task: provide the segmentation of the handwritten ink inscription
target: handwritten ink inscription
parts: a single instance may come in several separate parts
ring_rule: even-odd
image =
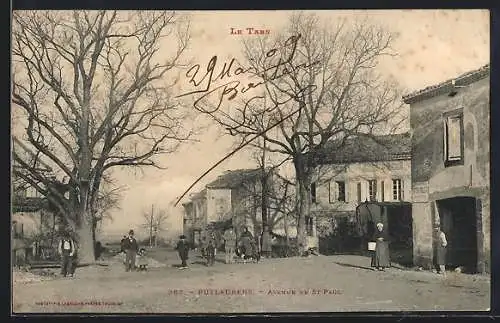
[[[281,45],[272,48],[266,52],[260,68],[253,66],[247,67],[243,66],[237,62],[236,57],[219,64],[218,55],[213,55],[204,68],[201,64],[195,64],[189,68],[185,75],[190,86],[194,87],[194,90],[178,95],[177,98],[192,95],[197,95],[194,104],[195,109],[204,113],[212,113],[220,109],[223,102],[233,100],[239,95],[278,79],[284,77],[301,69],[307,69],[319,63],[319,61],[308,63],[295,63],[294,58],[296,53],[300,35],[295,35],[290,37]],[[244,83],[240,80],[234,78],[239,76],[252,77],[257,81],[249,81]],[[298,90],[304,92],[308,90],[313,91],[315,87],[310,85]],[[210,110],[202,102],[212,102]],[[220,86],[219,81],[228,81]],[[290,100],[290,98],[284,102],[279,102],[279,104],[283,104]],[[248,99],[247,103],[249,102],[258,97]]]

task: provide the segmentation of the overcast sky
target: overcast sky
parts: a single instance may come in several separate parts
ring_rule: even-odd
[[[321,11],[316,13],[322,18],[334,20],[340,17],[352,17],[356,15],[366,15],[399,35],[392,46],[399,54],[399,58],[384,61],[380,66],[381,72],[396,79],[403,88],[413,91],[457,76],[463,73],[477,68],[489,62],[489,12],[476,10],[378,10],[376,11]],[[219,136],[217,129],[213,127],[205,132],[198,143],[184,146],[177,154],[164,156],[161,163],[169,169],[165,170],[148,169],[142,174],[134,174],[129,171],[114,172],[120,184],[129,186],[123,197],[122,210],[115,213],[113,221],[104,225],[104,230],[109,234],[123,233],[130,228],[138,229],[142,211],[151,209],[152,203],[157,208],[168,208],[171,215],[171,230],[180,230],[182,223],[182,207],[169,208],[169,203],[177,197],[200,175],[228,152],[232,143],[231,139]],[[194,61],[206,64],[212,55],[217,55],[222,59],[239,56],[241,39],[250,35],[230,35],[230,28],[254,28],[269,29],[272,33],[280,30],[290,13],[285,11],[236,11],[213,12],[190,12],[192,24],[192,38],[187,55],[194,57]],[[233,157],[204,179],[193,191],[197,191],[205,184],[227,169],[254,167],[247,154],[242,153]]]

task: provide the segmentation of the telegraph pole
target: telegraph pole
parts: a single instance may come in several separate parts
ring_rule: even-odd
[[[150,230],[150,248],[152,247],[153,231],[153,221],[154,209],[154,205],[153,203],[151,209],[150,222],[150,226],[149,224]]]

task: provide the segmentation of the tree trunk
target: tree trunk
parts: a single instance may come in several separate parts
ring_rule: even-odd
[[[95,260],[92,227],[85,219],[82,219],[76,231],[78,235],[78,244],[79,244],[77,252],[78,252],[78,257],[79,263],[84,264],[93,263]]]
[[[310,188],[311,182],[311,173],[308,169],[307,166],[301,158],[297,158],[294,162],[295,169],[296,173],[296,190],[297,220],[297,241],[299,245],[299,251],[302,252],[307,249],[307,244],[306,219],[310,214],[311,196]]]
[[[283,220],[284,224],[285,240],[285,257],[288,257],[289,249],[289,240],[288,223],[288,214],[286,211],[284,214]]]

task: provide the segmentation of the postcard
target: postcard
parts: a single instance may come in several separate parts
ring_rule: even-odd
[[[158,313],[162,314],[406,311],[488,311],[490,307],[490,31],[488,10],[156,11],[39,11],[13,11],[11,60],[12,64],[11,119],[12,200],[11,207],[12,313]]]

